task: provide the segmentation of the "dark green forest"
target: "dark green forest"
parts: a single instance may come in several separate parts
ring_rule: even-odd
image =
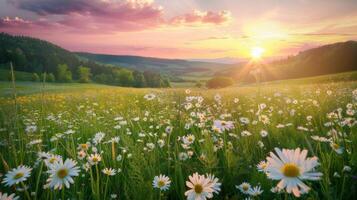
[[[83,59],[77,55],[60,47],[46,41],[29,37],[21,36],[14,36],[4,33],[0,33],[0,69],[6,70],[10,70],[10,62],[12,62],[15,71],[32,73],[32,81],[39,81],[46,77],[46,81],[53,82],[80,82],[84,83],[89,82],[93,82],[111,85],[134,87],[169,87],[170,85],[169,81],[158,73],[150,71],[139,72],[135,70],[129,69],[114,65],[108,65],[100,63],[87,59]]]

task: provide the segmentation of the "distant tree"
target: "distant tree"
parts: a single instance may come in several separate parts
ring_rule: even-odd
[[[131,71],[126,69],[117,69],[113,70],[114,81],[116,85],[125,86],[132,86],[134,81],[133,75]]]
[[[40,81],[40,78],[37,73],[33,73],[32,76],[32,81],[35,81],[36,82]]]
[[[147,86],[150,87],[160,87],[161,85],[161,78],[160,74],[152,72],[153,71],[145,71],[143,74],[145,78]]]
[[[71,82],[72,80],[72,74],[70,70],[69,72],[68,66],[65,64],[61,64],[57,66],[57,80],[60,82]]]
[[[83,83],[87,83],[90,82],[91,79],[90,78],[92,74],[91,73],[90,68],[82,66],[81,66],[78,68],[78,72],[79,82]]]
[[[161,83],[160,87],[165,87],[163,88],[167,87],[171,87],[170,82],[168,79],[161,79]]]
[[[133,73],[134,85],[132,86],[137,87],[145,87],[146,85],[145,77],[144,77],[143,73],[138,71],[134,71]]]
[[[55,77],[53,73],[49,73],[46,77],[46,81],[49,82],[55,82]]]
[[[234,82],[232,78],[228,77],[215,77],[211,79],[206,82],[206,86],[209,88],[221,88],[230,86],[234,84]]]
[[[201,88],[203,86],[201,82],[199,81],[198,80],[195,84],[195,85],[197,88]]]

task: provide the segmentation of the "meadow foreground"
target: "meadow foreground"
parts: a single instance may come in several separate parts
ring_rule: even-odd
[[[151,89],[97,88],[50,93],[44,92],[15,98],[7,97],[0,98],[0,174],[0,199],[4,198],[6,194],[12,198],[31,199],[292,199],[356,199],[357,145],[356,111],[357,105],[357,83],[352,81],[326,84],[281,84],[211,90],[190,89]]]

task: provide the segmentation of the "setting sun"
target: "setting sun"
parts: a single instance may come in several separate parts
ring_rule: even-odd
[[[251,57],[254,59],[258,59],[262,57],[262,56],[265,51],[265,49],[261,47],[253,47],[251,50]]]

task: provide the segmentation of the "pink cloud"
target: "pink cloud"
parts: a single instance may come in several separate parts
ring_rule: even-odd
[[[184,25],[199,24],[213,24],[217,25],[222,24],[228,22],[231,18],[231,13],[228,11],[218,11],[220,12],[207,11],[201,12],[203,11],[194,10],[193,12],[189,13],[179,16],[177,16],[171,19],[171,23],[174,24]]]
[[[55,28],[60,29],[59,31],[64,31],[74,33],[106,33],[134,31],[149,29],[164,26],[190,25],[205,24],[213,24],[217,25],[222,24],[230,19],[230,12],[226,11],[215,12],[211,11],[203,12],[195,10],[195,11],[168,19],[163,18],[164,12],[162,7],[155,4],[153,0],[124,0],[120,1],[104,0],[65,0],[61,1],[55,0],[9,0],[18,8],[36,13],[41,18],[31,21],[15,21],[22,18],[11,18],[7,17],[2,19],[2,22],[10,19],[13,21],[3,22],[0,24],[0,30],[13,28],[17,24],[18,29],[27,27],[28,31],[43,29],[48,31]]]
[[[6,16],[8,17],[1,18],[0,21],[0,27],[4,27],[8,26],[13,27],[17,27],[21,26],[21,27],[25,25],[30,25],[33,23],[30,21],[25,20],[20,17],[13,17],[13,18]]]

